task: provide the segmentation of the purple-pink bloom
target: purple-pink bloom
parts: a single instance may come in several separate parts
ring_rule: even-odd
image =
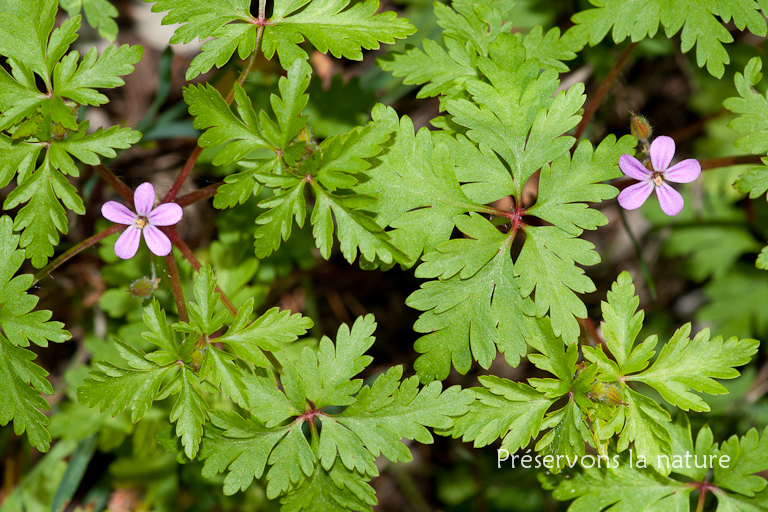
[[[626,175],[640,182],[626,188],[620,193],[618,200],[621,207],[630,210],[636,209],[643,205],[651,193],[655,189],[662,211],[669,216],[677,215],[683,208],[684,201],[681,195],[667,183],[688,183],[693,181],[700,175],[701,167],[698,161],[694,159],[687,159],[669,167],[675,152],[675,143],[673,139],[667,136],[659,136],[651,143],[650,150],[651,161],[653,170],[647,169],[639,160],[629,155],[622,155],[619,160],[619,166]]]
[[[168,237],[156,227],[174,225],[181,220],[183,213],[182,207],[175,203],[165,203],[154,208],[155,198],[155,191],[152,183],[143,183],[135,190],[134,199],[135,213],[120,203],[113,201],[109,201],[102,206],[102,215],[110,221],[128,226],[115,243],[115,254],[122,259],[130,259],[135,255],[138,249],[142,231],[147,245],[152,252],[159,256],[166,256],[172,251],[172,245]]]

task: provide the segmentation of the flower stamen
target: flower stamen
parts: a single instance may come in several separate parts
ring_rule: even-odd
[[[147,219],[143,217],[138,217],[135,222],[136,226],[140,229],[142,229],[146,226],[147,222]]]

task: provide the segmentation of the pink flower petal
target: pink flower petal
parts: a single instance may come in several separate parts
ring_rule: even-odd
[[[652,162],[654,170],[660,172],[665,171],[669,165],[675,153],[675,143],[673,139],[667,136],[659,136],[651,143],[650,152]]]
[[[137,187],[134,193],[134,204],[138,215],[147,217],[152,210],[155,202],[155,193],[153,185],[151,183],[145,182]]]
[[[150,224],[149,224],[143,228],[144,233],[144,237],[148,247],[155,255],[162,256],[168,255],[172,249],[172,245],[168,237],[156,227]]]
[[[625,175],[640,181],[648,179],[651,177],[651,172],[638,160],[634,157],[624,153],[619,160],[619,167]]]
[[[114,201],[107,201],[102,207],[101,211],[103,216],[107,219],[115,223],[129,225],[134,223],[138,216],[124,205]]]
[[[176,224],[181,220],[183,213],[182,207],[176,203],[166,203],[160,205],[150,212],[148,219],[150,223],[156,226],[168,226]]]
[[[698,178],[701,172],[701,165],[696,159],[686,159],[676,164],[668,169],[664,172],[664,178],[668,181],[678,183],[688,183],[693,181]]]
[[[116,255],[122,259],[131,259],[136,253],[139,246],[141,234],[141,229],[134,224],[129,226],[117,240],[114,247]]]
[[[638,208],[643,205],[654,189],[654,185],[652,181],[642,181],[623,190],[619,195],[618,199],[620,206],[627,210],[633,210]]]
[[[660,187],[656,187],[656,191],[662,211],[669,216],[675,216],[684,208],[684,200],[680,193],[675,190],[667,183],[663,183]]]

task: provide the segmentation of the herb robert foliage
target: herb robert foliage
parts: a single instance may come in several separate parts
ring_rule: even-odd
[[[558,92],[560,75],[579,51],[604,39],[641,41],[663,28],[667,38],[679,32],[684,53],[695,47],[697,64],[722,77],[732,39],[723,22],[764,37],[766,2],[652,1],[641,4],[607,0],[573,16],[574,28],[511,34],[508,2],[458,0],[433,6],[445,39],[381,59],[380,66],[420,88],[418,97],[438,97],[443,115],[431,121],[437,129],[414,132],[412,120],[378,104],[368,124],[315,143],[304,112],[311,73],[306,48],[350,59],[415,32],[407,20],[379,11],[377,0],[276,0],[271,18],[253,18],[248,0],[158,0],[152,10],[166,13],[164,23],[181,23],[170,43],[209,39],[186,73],[189,79],[255,52],[277,59],[286,72],[268,105],[255,105],[242,86],[233,86],[233,109],[218,90],[206,82],[185,87],[184,96],[202,147],[219,147],[214,166],[237,166],[214,197],[214,207],[225,211],[269,189],[253,219],[254,257],[267,258],[308,221],[319,253],[327,260],[336,239],[345,258],[370,270],[401,265],[427,281],[406,302],[419,311],[416,376],[403,379],[403,367],[390,368],[368,385],[356,376],[369,365],[376,324],[371,314],[343,327],[276,373],[263,352],[279,353],[313,326],[309,318],[274,309],[255,317],[253,299],[245,300],[234,318],[217,309],[216,277],[208,264],[196,275],[190,322],[174,322],[154,298],[143,311],[147,352],[115,339],[121,363],[97,362],[77,394],[81,403],[140,422],[156,402],[172,396],[173,405],[158,439],[182,461],[202,460],[205,477],[224,472],[224,494],[240,492],[263,476],[268,498],[280,498],[284,510],[368,510],[377,500],[368,482],[380,472],[374,462],[381,455],[396,463],[413,458],[402,438],[431,444],[430,428],[481,447],[497,442],[512,453],[533,443],[540,454],[582,456],[588,444],[600,454],[626,453],[629,447],[652,462],[652,469],[588,470],[567,481],[553,474],[541,479],[557,499],[574,500],[573,510],[601,510],[613,503],[639,510],[688,510],[691,488],[677,477],[703,480],[701,471],[673,471],[655,461],[682,446],[701,454],[731,454],[731,467],[715,471],[712,481],[721,510],[766,510],[766,480],[750,475],[768,469],[768,442],[755,431],[717,444],[707,426],[699,431],[695,444],[685,414],[673,421],[667,409],[709,411],[705,396],[727,392],[718,379],[733,379],[759,348],[757,340],[715,337],[683,325],[664,345],[655,336],[638,340],[643,319],[629,274],[621,273],[602,305],[605,346],[579,346],[580,320],[588,315],[581,296],[596,289],[581,267],[598,264],[600,256],[581,235],[607,223],[606,217],[591,205],[618,195],[606,181],[620,176],[618,157],[634,151],[635,138],[609,136],[593,143],[567,135],[580,121],[586,96],[581,82]],[[27,258],[37,269],[45,266],[67,229],[66,211],[85,214],[80,194],[67,178],[80,175],[77,162],[93,166],[140,141],[140,132],[116,126],[90,133],[77,108],[107,103],[103,90],[120,86],[143,54],[140,47],[109,45],[101,53],[70,50],[81,24],[80,8],[103,36],[115,40],[114,12],[106,0],[60,1],[71,17],[54,29],[57,0],[7,0],[7,12],[0,13],[0,52],[8,61],[0,71],[0,188],[16,182],[2,209],[17,213],[0,218],[0,393],[0,419],[42,452],[51,446],[43,394],[53,390],[27,346],[67,341],[71,335],[45,311],[37,311],[29,274],[16,275]],[[768,101],[753,88],[762,78],[757,57],[734,80],[737,95],[724,105],[739,116],[730,126],[742,136],[735,145],[755,155],[768,153]],[[465,375],[474,363],[487,370],[498,352],[514,367],[525,357],[549,377],[516,382],[487,374],[471,390],[440,385],[452,368]],[[737,190],[759,199],[768,191],[768,159],[736,181]],[[509,195],[520,208],[509,229],[499,230],[492,203]],[[528,205],[522,188],[539,171],[538,199]],[[756,266],[766,270],[768,249],[763,249]],[[525,237],[520,250],[511,250],[516,237]]]

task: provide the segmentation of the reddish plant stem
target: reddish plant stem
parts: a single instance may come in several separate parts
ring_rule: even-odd
[[[125,225],[115,224],[83,241],[71,248],[39,271],[35,276],[30,286],[33,286],[46,276],[65,262],[84,250],[89,247],[94,245],[109,236],[127,227]]]
[[[180,320],[188,323],[189,319],[178,269],[173,253],[172,252],[165,257],[166,263],[179,316]]]
[[[599,87],[596,93],[591,99],[587,108],[582,118],[577,127],[574,135],[578,142],[586,128],[586,127],[593,117],[596,111],[601,104],[605,96],[610,89],[617,75],[624,66],[629,58],[632,51],[638,43],[632,41],[624,50]]]
[[[222,181],[184,195],[176,199],[175,202],[181,206],[184,207],[214,196],[219,188],[225,183]]]
[[[169,237],[173,244],[181,251],[184,256],[198,272],[202,266],[202,265],[191,250],[181,238],[172,226],[163,230]],[[217,293],[219,293],[221,302],[229,312],[236,316],[237,310],[228,298],[217,285],[215,289]]]
[[[162,200],[162,203],[170,202],[174,200],[184,182],[185,182],[201,153],[203,148],[199,146],[196,146],[193,152],[188,159],[176,179],[171,188]]]
[[[740,155],[738,156],[731,156],[712,159],[701,162],[701,166],[702,170],[709,170],[717,168],[738,165],[757,164],[761,164],[764,156],[756,155]]]
[[[102,164],[99,164],[92,167],[100,176],[103,179],[119,194],[124,198],[127,203],[133,206],[133,190],[126,185],[115,176],[114,173]]]
[[[161,202],[165,203],[173,201],[176,197],[183,184],[189,176],[193,168],[203,149],[202,147],[197,146],[186,162],[176,179],[171,188]],[[263,26],[261,26],[258,32],[256,46],[250,57],[237,82],[240,86],[243,84],[253,65],[260,43]],[[226,99],[228,105],[232,104],[235,88],[233,87]]]
[[[199,271],[202,265],[191,250],[180,237],[173,227],[161,228],[169,237],[172,242],[182,253],[194,268]],[[217,285],[215,289],[219,294],[221,302],[229,312],[236,316],[237,310],[225,294]],[[261,349],[263,353],[279,374],[282,372],[282,365],[270,351]]]

